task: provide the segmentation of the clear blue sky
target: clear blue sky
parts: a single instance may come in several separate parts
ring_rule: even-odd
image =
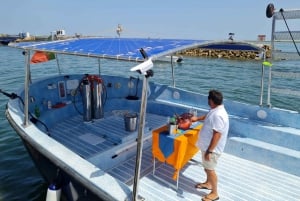
[[[235,39],[240,40],[256,40],[258,34],[263,34],[267,35],[267,39],[270,38],[271,26],[271,19],[267,18],[265,14],[266,8],[269,3],[273,3],[278,11],[280,8],[289,9],[300,8],[300,0],[230,0],[153,0],[144,1],[140,0],[6,0],[1,2],[0,23],[1,28],[0,33],[15,34],[22,32],[28,32],[32,35],[50,35],[50,32],[59,29],[64,29],[68,35],[73,35],[77,33],[84,35],[111,36],[113,37],[117,36],[116,31],[117,25],[121,24],[123,28],[122,37],[146,37],[204,39],[213,39],[218,40],[227,39],[229,31],[235,33]]]

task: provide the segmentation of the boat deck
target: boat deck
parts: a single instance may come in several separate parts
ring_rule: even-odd
[[[220,159],[217,171],[219,178],[219,192],[220,200],[224,201],[249,200],[253,201],[289,200],[300,200],[300,178],[296,176],[253,162],[224,153]],[[171,166],[161,163],[156,166],[155,177],[152,173],[152,154],[150,148],[143,154],[143,165],[144,174],[139,183],[139,195],[149,200],[161,201],[168,200],[191,200],[189,201],[199,200],[209,192],[208,190],[201,190],[193,188],[196,183],[205,181],[205,175],[201,163],[201,154],[199,153],[181,170],[179,180],[179,190],[175,189],[176,182],[171,178],[174,170]],[[134,157],[121,165],[110,170],[109,173],[126,183],[130,185],[132,184],[134,168]],[[170,183],[168,186],[161,179]],[[130,179],[127,174],[132,171]],[[144,168],[146,167],[147,173]]]
[[[294,175],[225,153],[224,153],[220,159],[217,171],[219,178],[219,192],[220,200],[287,200],[300,200],[300,178]],[[82,157],[87,159],[94,158],[110,149],[112,145],[119,145],[131,141],[136,138],[137,132],[128,132],[124,131],[124,126],[123,111],[115,111],[106,115],[104,119],[90,123],[86,123],[82,122],[82,116],[79,115],[59,123],[55,127],[51,129],[51,136],[74,151]],[[205,176],[201,163],[201,154],[199,153],[181,170],[179,178],[179,189],[176,189],[176,182],[172,178],[174,171],[173,167],[163,163],[157,162],[155,176],[153,174],[153,161],[151,147],[147,147],[143,152],[141,171],[141,179],[139,183],[139,195],[147,200],[192,200],[190,201],[199,200],[210,191],[195,189],[194,186],[197,182],[204,182]],[[134,175],[135,157],[133,156],[121,163],[112,167],[107,167],[106,171],[111,175],[117,178],[121,181],[132,187]],[[151,114],[146,115],[145,137],[151,139],[151,131],[155,128],[162,126],[165,122],[166,118],[162,116]],[[103,128],[104,123],[106,127]]]
[[[114,111],[105,113],[105,117],[98,120],[94,120],[90,122],[84,122],[81,115],[77,115],[73,117],[63,121],[55,125],[50,131],[50,135],[55,139],[63,144],[82,157],[88,159],[96,156],[110,149],[115,146],[129,142],[135,141],[137,137],[137,131],[131,132],[125,131],[124,114],[132,112],[127,110],[114,110]],[[144,133],[145,137],[150,137],[152,129],[157,128],[165,124],[167,118],[159,115],[151,114],[147,114],[146,119]]]

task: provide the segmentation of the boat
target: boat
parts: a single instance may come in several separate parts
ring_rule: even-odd
[[[6,35],[4,36],[0,36],[0,44],[3,45],[7,45],[11,42],[15,41],[20,38],[18,37],[20,36],[14,35],[15,36],[10,35]]]
[[[146,111],[145,100],[149,105],[151,99],[156,99],[159,94],[168,89],[165,85],[149,83],[149,89],[146,84],[151,76],[152,61],[181,49],[195,46],[204,41],[187,40],[112,38],[74,38],[72,39],[43,42],[12,43],[10,47],[20,48],[27,59],[25,66],[27,72],[25,88],[17,94],[10,94],[0,91],[13,99],[8,103],[7,116],[11,125],[18,133],[37,167],[49,185],[50,191],[60,187],[64,189],[74,189],[76,198],[91,200],[130,200],[134,198],[132,186],[134,181],[134,162],[135,157],[141,164],[141,176],[150,175],[153,166],[151,157],[152,131],[163,126],[168,118],[163,114]],[[34,81],[29,73],[35,54],[47,53],[56,54],[56,59],[62,54],[86,57],[90,59],[111,59],[134,63],[133,72],[145,76],[142,86],[136,78],[97,74],[70,74],[65,75],[61,74],[55,75]],[[138,150],[144,151],[141,158],[136,158],[137,140],[139,136],[143,136],[143,148]],[[136,129],[127,129],[126,120],[131,121],[135,119]],[[117,168],[127,169],[123,178],[119,178]],[[63,190],[64,194],[68,200],[74,200],[73,195],[70,199],[70,190]],[[150,95],[148,91],[152,91],[150,99],[142,98]],[[100,106],[96,108],[91,106],[92,102]],[[98,100],[94,101],[96,88]],[[156,110],[154,101],[152,110]],[[184,111],[183,107],[176,112]],[[90,100],[85,102],[84,96]],[[133,89],[134,93],[128,94]],[[89,87],[93,84],[93,90]],[[63,131],[67,134],[63,137]],[[160,168],[159,163],[155,167]],[[150,200],[154,199],[149,191],[151,196]],[[170,111],[170,116],[174,113]],[[75,137],[75,142],[71,139]],[[75,136],[71,136],[72,132]]]
[[[251,58],[251,52],[253,55],[254,59],[258,60],[262,60],[263,59],[262,54],[263,56],[266,50],[261,46],[260,45],[249,42],[243,41],[234,41],[231,36],[230,38],[229,36],[229,40],[218,41],[214,41],[208,42],[204,44],[199,47],[207,53],[207,52],[211,54],[212,51],[215,51],[215,54],[217,54],[217,58],[224,58],[222,57],[229,58]],[[244,53],[248,56],[242,56],[244,51]],[[234,57],[234,53],[235,51],[235,55]],[[232,34],[234,33],[229,33]]]
[[[202,125],[201,121],[191,124],[189,128],[173,130],[169,128],[169,118],[175,115],[185,116],[205,114],[209,110],[206,94],[200,94],[177,88],[173,70],[171,75],[173,79],[173,86],[151,82],[155,69],[155,60],[163,56],[170,55],[183,50],[197,47],[208,41],[202,40],[148,39],[129,38],[73,38],[73,39],[45,42],[12,43],[8,46],[21,49],[25,58],[25,79],[24,86],[18,92],[10,93],[0,90],[0,92],[10,98],[7,104],[6,116],[11,126],[20,137],[37,168],[48,183],[47,200],[59,200],[61,196],[68,200],[198,200],[208,192],[195,189],[195,183],[205,178],[201,164],[201,154],[194,144]],[[300,115],[297,110],[293,111],[261,105],[253,105],[224,99],[224,104],[230,116],[230,127],[227,145],[217,170],[219,174],[220,200],[300,200]],[[59,65],[57,75],[33,78],[31,60],[36,52],[56,55],[56,60],[61,54],[88,59],[97,59],[100,63],[95,73],[88,67],[85,74],[62,74]],[[127,70],[142,77],[142,84],[136,77],[125,77],[121,71],[118,75],[102,74],[103,64],[100,60],[116,60],[133,64]],[[160,146],[161,139],[171,140],[171,152],[167,153]],[[123,70],[116,67],[114,71]],[[60,64],[59,60],[52,65]],[[172,146],[176,142],[176,148]]]
[[[0,35],[0,44],[8,46],[7,45],[11,42],[16,42],[27,39],[30,39],[30,35],[29,32],[22,32],[17,35],[1,34]]]
[[[226,40],[222,41],[212,41],[201,46],[201,48],[205,49],[216,50],[224,50],[231,51],[229,50],[246,51],[260,52],[264,51],[262,47],[260,47],[257,45],[249,42],[243,41],[237,41]]]

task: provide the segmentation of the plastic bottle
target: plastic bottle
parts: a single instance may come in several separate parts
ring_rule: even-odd
[[[39,118],[40,116],[40,110],[38,106],[36,104],[35,107],[34,112],[36,117]]]
[[[176,125],[176,118],[175,117],[171,117],[169,123],[173,125]]]

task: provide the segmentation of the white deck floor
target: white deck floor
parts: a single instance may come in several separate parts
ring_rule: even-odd
[[[286,200],[293,201],[291,200],[300,201],[300,178],[296,176],[256,163],[246,160],[224,153],[221,157],[218,165],[217,172],[219,179],[219,196],[221,201],[232,201],[245,200],[250,201]],[[141,179],[140,184],[140,195],[150,200],[156,201],[161,200],[192,200],[190,201],[201,200],[201,197],[210,192],[207,190],[203,190],[195,189],[194,186],[197,182],[201,182],[205,181],[205,174],[201,165],[201,163],[190,161],[181,172],[179,183],[179,191],[177,191],[171,187],[167,187],[157,179],[150,173]],[[171,167],[164,164],[156,169],[156,175],[176,185],[176,182],[172,180],[172,167]],[[200,161],[200,154],[198,153],[194,159]]]
[[[221,201],[238,201],[242,200],[259,201],[277,200],[300,201],[300,177],[283,172],[257,163],[224,153],[221,157],[218,165],[217,172],[219,179],[219,195]],[[151,148],[148,148],[143,154],[141,173],[141,179],[139,183],[139,195],[143,197],[148,201],[153,201],[192,200],[190,201],[201,200],[202,196],[206,195],[209,191],[196,189],[194,187],[196,183],[205,181],[205,174],[201,165],[201,158],[199,153],[184,167],[180,173],[179,186],[179,191],[173,187],[162,182],[152,175],[153,164]],[[105,142],[94,147],[91,151],[91,147],[87,147],[86,143],[76,139],[74,135],[79,135],[73,129],[79,126],[88,127],[89,132],[93,131],[94,134],[104,134],[95,122],[95,129],[92,125],[80,124],[81,118],[74,118],[64,122],[62,122],[58,125],[60,132],[52,134],[55,138],[82,156],[89,157],[97,153],[101,153],[103,148],[107,149],[109,144],[115,143],[107,138]],[[135,159],[133,156],[125,162],[117,166],[110,169],[108,173],[132,187],[134,171]],[[156,167],[156,176],[176,186],[176,182],[172,178],[174,170],[171,166],[162,163],[158,163]],[[164,123],[163,119],[156,116],[152,118],[150,114],[148,124],[153,128]],[[119,130],[124,128],[119,128],[115,126],[115,132],[110,131],[110,137],[116,136],[121,134]],[[161,119],[155,122],[150,119]],[[120,122],[123,126],[123,118]]]
[[[219,192],[220,200],[229,201],[245,200],[250,201],[259,201],[263,200],[268,201],[281,201],[283,200],[296,201],[300,200],[300,178],[296,176],[253,162],[246,160],[224,153],[221,157],[218,165],[217,172],[219,179]],[[139,194],[147,200],[155,201],[189,200],[201,200],[202,196],[206,195],[210,191],[197,189],[193,188],[196,183],[205,181],[205,174],[201,165],[201,154],[199,153],[183,168],[180,174],[179,185],[179,190],[175,190],[176,181],[172,180],[173,168],[168,165],[160,163],[157,167],[154,178],[152,171],[152,159],[151,150],[147,150],[144,154],[142,170],[147,174],[143,175],[139,183]],[[121,166],[113,168],[110,173],[116,176],[116,172],[124,174],[129,172],[134,172],[134,158]],[[127,177],[123,177],[128,179],[123,181],[132,185],[132,176],[130,181]],[[172,184],[167,185],[159,180],[162,179]],[[122,180],[121,174],[117,177]]]

